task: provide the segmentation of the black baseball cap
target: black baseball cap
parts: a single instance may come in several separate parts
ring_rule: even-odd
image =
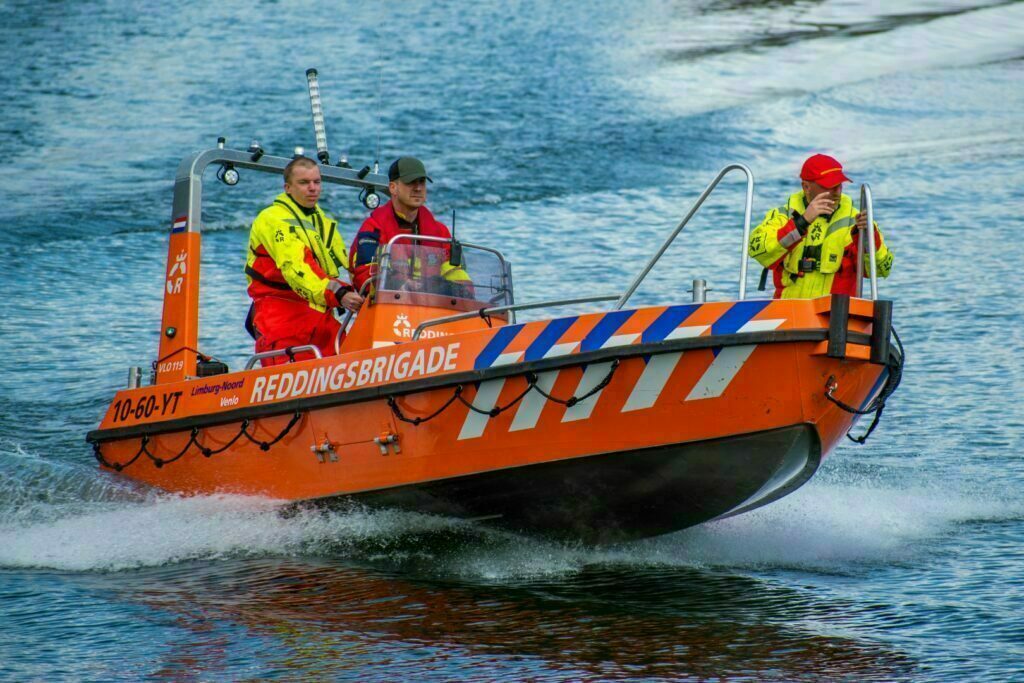
[[[393,162],[390,167],[388,173],[389,181],[401,180],[403,182],[407,183],[424,178],[432,183],[432,179],[428,176],[423,162],[416,158],[412,157],[400,157]]]

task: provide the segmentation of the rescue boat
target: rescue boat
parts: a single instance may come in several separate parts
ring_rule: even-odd
[[[165,490],[186,494],[239,493],[308,504],[356,503],[466,518],[521,531],[591,543],[610,543],[659,535],[766,505],[801,487],[862,414],[879,415],[901,376],[902,349],[892,343],[891,302],[878,299],[873,267],[870,295],[797,300],[746,298],[746,255],[754,180],[749,168],[737,163],[723,168],[624,293],[528,303],[515,301],[511,266],[498,250],[480,245],[404,235],[381,247],[380,268],[335,355],[321,357],[315,346],[276,351],[290,362],[259,368],[267,354],[256,355],[234,372],[198,349],[202,182],[206,168],[280,173],[291,159],[219,146],[184,158],[175,181],[159,351],[147,385],[133,367],[128,387],[116,393],[98,428],[87,435],[101,468]],[[727,301],[706,301],[701,280],[694,281],[693,301],[629,308],[633,292],[720,181],[733,170],[746,175],[746,190],[738,297]],[[323,181],[356,188],[367,203],[387,191],[386,177],[330,163],[320,155]],[[412,266],[436,259],[442,246],[457,253],[473,284],[457,288]],[[590,305],[590,312],[544,318],[543,311]],[[861,196],[870,214],[870,189],[864,186]],[[519,322],[516,315],[528,310],[537,318]]]

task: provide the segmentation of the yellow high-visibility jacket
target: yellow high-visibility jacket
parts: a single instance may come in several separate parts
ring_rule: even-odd
[[[810,223],[805,234],[802,238],[792,221],[793,212],[803,213],[806,209],[804,194],[800,191],[791,196],[786,205],[768,211],[762,223],[752,232],[748,246],[748,254],[763,266],[776,272],[776,283],[782,290],[776,292],[776,298],[810,298],[836,293],[853,295],[856,291],[856,254],[858,237],[855,224],[858,213],[849,197],[844,194],[831,217],[820,216]],[[878,276],[887,277],[891,271],[894,257],[886,245],[881,232],[875,223],[876,271]],[[869,273],[869,253],[865,247],[863,274]],[[801,270],[801,262],[806,256],[805,268]]]
[[[287,193],[282,193],[256,217],[251,227],[247,262],[245,268],[249,286],[248,291],[254,300],[264,296],[304,300],[310,307],[320,311],[339,306],[342,293],[351,287],[338,277],[343,273],[347,281],[349,260],[348,253],[336,221],[325,214],[319,206],[308,216]]]

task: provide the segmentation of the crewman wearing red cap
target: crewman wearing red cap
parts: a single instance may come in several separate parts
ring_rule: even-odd
[[[867,215],[858,212],[849,196],[842,193],[842,184],[850,181],[844,173],[842,166],[834,157],[816,153],[805,161],[800,174],[802,190],[790,196],[787,204],[769,211],[762,222],[751,235],[747,253],[773,274],[776,298],[813,298],[834,293],[856,295],[856,265],[859,237],[867,222]],[[888,277],[893,264],[893,254],[887,247],[876,223],[874,230],[877,276]],[[868,273],[868,252],[865,248],[864,273]]]

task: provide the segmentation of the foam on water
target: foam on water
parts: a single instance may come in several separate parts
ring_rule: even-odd
[[[921,489],[867,488],[859,486],[812,483],[789,497],[752,512],[685,530],[678,533],[615,548],[582,548],[535,541],[489,549],[487,553],[462,557],[454,573],[494,580],[512,580],[573,574],[591,565],[650,567],[711,567],[799,569],[829,573],[855,573],[867,566],[907,563],[929,551],[931,541],[968,523],[1018,519],[1024,514],[1024,503],[976,497],[964,491],[937,488]]]
[[[410,533],[428,533],[458,526],[458,522],[409,513],[352,511],[331,513],[312,512],[284,513],[282,501],[256,497],[221,495],[188,497],[161,495],[141,504],[116,504],[28,526],[0,525],[0,568],[48,568],[73,571],[113,571],[203,559],[346,553],[352,545],[367,542],[378,554],[386,552]]]
[[[661,551],[686,561],[709,565],[786,567],[843,571],[869,565],[907,562],[927,551],[927,541],[951,532],[964,523],[1016,518],[1024,513],[1024,505],[1004,500],[983,500],[956,489],[922,488],[896,489],[813,483],[789,497],[748,514],[714,522],[653,544]]]
[[[123,488],[112,494],[101,473],[89,473],[94,483],[67,485],[68,477],[44,477],[37,471],[22,477],[21,489],[27,480],[42,481],[45,489],[65,491],[58,502],[22,495],[18,504],[0,509],[0,568],[44,568],[72,571],[114,571],[189,561],[272,556],[340,556],[392,566],[428,566],[433,574],[499,581],[568,576],[594,565],[651,567],[664,566],[695,567],[711,566],[797,568],[835,572],[856,571],[864,565],[904,563],[927,550],[927,541],[970,521],[1018,518],[1024,514],[1024,505],[1006,500],[980,498],[952,488],[900,489],[813,482],[788,498],[756,511],[659,538],[613,548],[589,548],[522,537],[451,519],[393,511],[283,511],[283,502],[262,498],[224,495],[185,497]],[[5,495],[16,489],[7,476],[3,482]],[[429,536],[433,543],[418,542]]]
[[[80,514],[87,506],[141,501],[153,496],[153,492],[138,486],[128,479],[99,474],[94,467],[74,462],[41,457],[18,443],[0,439],[0,528],[6,525],[25,525],[58,519],[69,515]]]

